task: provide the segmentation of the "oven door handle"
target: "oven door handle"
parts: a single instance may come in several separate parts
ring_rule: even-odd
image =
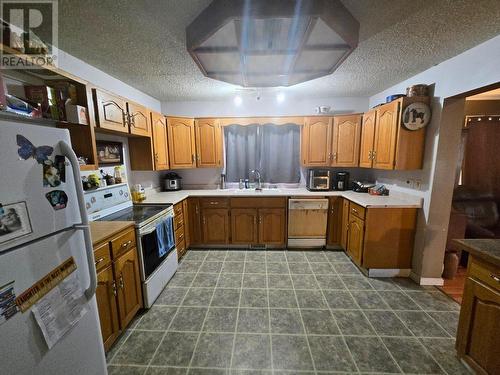
[[[155,226],[153,227],[152,228],[145,231],[141,231],[139,232],[139,236],[147,235],[150,234],[156,230],[156,227]]]

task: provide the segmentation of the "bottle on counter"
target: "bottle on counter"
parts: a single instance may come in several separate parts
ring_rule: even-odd
[[[133,203],[140,203],[144,201],[146,199],[145,190],[142,186],[141,184],[137,184],[133,186],[132,191],[132,199]]]
[[[220,179],[220,189],[222,189],[222,190],[226,188],[226,176],[225,174],[221,174]]]

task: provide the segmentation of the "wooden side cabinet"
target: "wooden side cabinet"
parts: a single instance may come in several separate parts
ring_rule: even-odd
[[[96,270],[98,282],[96,293],[96,297],[105,351],[109,350],[115,341],[143,306],[143,300],[138,257],[135,239],[135,230],[132,226],[94,245],[94,253]]]
[[[342,248],[342,234],[343,230],[342,226],[343,218],[343,204],[345,200],[341,197],[330,197],[329,200],[328,223],[327,236],[327,246],[333,248]]]
[[[191,245],[196,246],[202,244],[202,235],[201,214],[201,210],[199,198],[195,197],[188,197],[186,205],[187,205],[188,221],[187,220],[188,226],[189,244],[187,245],[188,249]]]
[[[478,258],[470,253],[467,275],[460,314],[456,345],[458,356],[467,362],[477,374],[498,374],[500,367],[500,276],[499,267]]]
[[[167,120],[168,145],[170,165],[170,169],[179,169],[196,168],[196,163],[195,131],[194,124],[194,119],[188,118],[178,118],[168,117]]]
[[[222,166],[222,135],[220,123],[218,119],[195,119],[196,157],[196,164],[198,168],[214,168]]]

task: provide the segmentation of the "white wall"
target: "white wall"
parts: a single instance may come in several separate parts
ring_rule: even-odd
[[[239,106],[235,105],[232,98],[225,101],[188,101],[166,102],[162,102],[162,112],[166,114],[172,115],[192,117],[219,117],[244,116],[248,117],[255,116],[262,116],[311,115],[315,114],[315,107],[322,106],[330,106],[335,114],[363,112],[368,109],[368,98],[354,98],[349,97],[341,98],[337,97],[325,98],[299,99],[285,96],[284,102],[278,103],[275,96],[271,94],[263,94],[260,100],[256,99],[255,95],[241,94],[242,102]]]
[[[369,98],[370,107],[383,102],[386,96],[395,93],[404,93],[407,86],[415,84],[426,84],[433,85],[432,119],[427,129],[426,144],[424,159],[424,168],[419,171],[372,171],[372,176],[379,181],[388,184],[395,190],[404,190],[421,195],[424,199],[423,220],[421,221],[424,226],[430,221],[429,214],[431,204],[440,200],[451,200],[451,196],[444,196],[438,191],[433,191],[434,172],[436,168],[436,159],[439,142],[439,129],[444,99],[452,96],[495,83],[500,81],[500,36],[497,36],[467,51],[412,77]],[[422,255],[421,263],[427,263],[442,264],[442,253],[445,243],[440,243],[441,249],[432,249],[428,247],[431,238],[436,235],[436,231],[447,233],[447,223],[438,227],[428,228],[420,228],[419,234],[426,236],[422,249],[415,249],[416,253]],[[426,269],[421,269],[421,276],[429,278],[440,278],[440,267],[434,266],[429,274]],[[406,182],[410,178],[419,179],[423,182],[420,190],[408,189]],[[414,263],[414,269],[419,267]],[[453,164],[449,168],[456,168]]]

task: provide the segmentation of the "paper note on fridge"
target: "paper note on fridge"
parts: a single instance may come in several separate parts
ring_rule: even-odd
[[[80,285],[76,271],[66,278],[46,295],[36,303],[32,309],[35,318],[41,330],[49,349],[53,347],[61,337],[63,337],[84,315],[87,311],[87,301],[83,290]]]

